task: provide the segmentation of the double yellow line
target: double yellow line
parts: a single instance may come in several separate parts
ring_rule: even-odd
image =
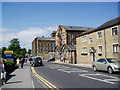
[[[50,88],[54,90],[54,89],[59,90],[58,88],[45,79],[36,73],[35,69],[33,68],[35,67],[31,67],[31,69],[34,75],[47,86]]]

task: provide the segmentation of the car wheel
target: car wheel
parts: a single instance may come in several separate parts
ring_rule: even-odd
[[[112,74],[113,72],[113,70],[110,66],[108,69],[108,73]]]
[[[93,66],[93,70],[96,71],[97,71],[97,70],[96,66]]]

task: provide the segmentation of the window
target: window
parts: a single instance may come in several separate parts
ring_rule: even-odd
[[[66,50],[66,59],[68,59],[68,52]]]
[[[107,61],[104,59],[99,59],[97,62],[103,63]]]
[[[86,40],[86,36],[83,36],[82,38],[82,42],[85,42]]]
[[[55,52],[55,42],[53,42],[53,52]]]
[[[62,37],[63,41],[64,39],[64,34]]]
[[[75,34],[75,38],[77,38],[77,34]]]
[[[114,53],[119,52],[119,45],[118,44],[114,44],[113,47],[113,51]]]
[[[75,40],[75,44],[76,46],[76,42]]]
[[[60,28],[59,34],[60,32],[60,36],[62,34],[62,30]]]
[[[93,40],[92,38],[89,38],[89,44],[92,44]]]
[[[104,60],[101,59],[97,60],[97,62],[104,62],[102,61]]]
[[[47,46],[47,43],[44,45]]]
[[[102,53],[102,46],[98,46],[98,52],[101,53]]]
[[[87,51],[87,47],[83,47],[82,50],[83,53],[86,53]]]
[[[70,41],[70,45],[73,45],[73,43],[74,42]]]
[[[112,35],[118,35],[118,31],[116,26],[115,28],[112,28]]]
[[[70,39],[72,39],[72,34],[70,34]]]
[[[101,32],[98,32],[98,39],[100,39],[102,37]]]

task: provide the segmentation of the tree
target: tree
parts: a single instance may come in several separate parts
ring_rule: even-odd
[[[27,52],[25,48],[23,48],[21,52],[23,58],[24,56],[25,58],[25,55]]]
[[[6,47],[2,47],[2,57],[4,57],[4,52],[6,49]]]
[[[21,50],[19,42],[17,38],[13,38],[10,42],[11,43],[8,48],[8,50],[13,50],[13,52],[20,55],[20,48]]]
[[[2,48],[0,48],[0,59],[2,56]]]
[[[31,53],[31,49],[28,49],[28,51],[29,57]]]

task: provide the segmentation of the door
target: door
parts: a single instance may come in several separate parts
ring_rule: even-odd
[[[102,59],[101,67],[101,71],[102,70],[106,71],[107,69],[107,61],[104,59]]]

